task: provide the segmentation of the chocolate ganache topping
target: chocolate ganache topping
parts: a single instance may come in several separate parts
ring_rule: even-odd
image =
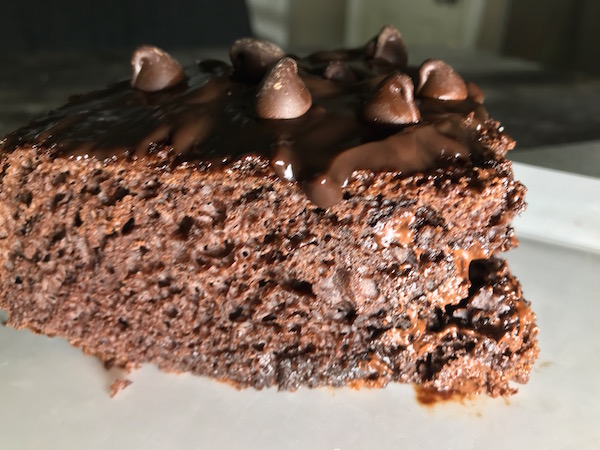
[[[393,171],[403,175],[434,170],[445,165],[468,161],[478,150],[477,126],[488,118],[482,104],[483,96],[477,85],[466,83],[448,64],[435,60],[426,61],[420,68],[407,66],[407,52],[399,32],[395,28],[386,27],[362,48],[318,52],[303,58],[285,54],[278,46],[261,40],[248,38],[236,41],[229,52],[233,65],[213,60],[201,61],[185,70],[165,52],[154,47],[143,46],[134,53],[132,79],[89,94],[73,97],[67,105],[34,120],[28,126],[6,136],[2,151],[11,151],[20,146],[33,146],[55,157],[78,155],[102,159],[118,157],[135,158],[157,158],[157,150],[165,149],[170,162],[160,167],[174,167],[183,162],[189,167],[216,169],[249,155],[267,158],[275,172],[284,180],[298,182],[311,201],[325,209],[342,200],[344,187],[355,170]]]

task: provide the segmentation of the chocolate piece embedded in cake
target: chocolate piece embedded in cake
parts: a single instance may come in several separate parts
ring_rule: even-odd
[[[10,326],[62,337],[106,362],[129,367],[149,361],[168,371],[188,371],[231,381],[242,386],[293,388],[304,385],[384,385],[390,381],[415,382],[441,390],[509,394],[509,381],[525,382],[537,352],[535,320],[514,279],[493,255],[515,245],[511,219],[524,208],[524,187],[514,179],[505,154],[514,144],[485,113],[481,93],[441,62],[427,61],[421,69],[407,67],[398,33],[387,28],[363,49],[316,53],[306,58],[287,57],[261,41],[243,40],[232,46],[233,65],[206,60],[180,74],[177,63],[162,51],[143,48],[134,57],[134,80],[80,97],[6,137],[0,157],[0,253],[0,308],[8,310]]]

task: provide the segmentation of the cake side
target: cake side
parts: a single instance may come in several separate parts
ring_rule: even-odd
[[[9,325],[61,337],[112,365],[133,366],[152,361],[164,370],[191,371],[257,387],[276,385],[287,390],[301,385],[340,384],[378,379],[383,384],[390,380],[422,381],[408,349],[374,375],[373,361],[388,361],[395,344],[383,344],[404,330],[407,349],[411,340],[425,339],[439,312],[468,298],[470,262],[511,246],[515,242],[510,222],[523,203],[523,187],[513,180],[507,163],[477,168],[458,167],[427,175],[400,177],[392,173],[356,173],[345,189],[345,201],[325,211],[310,202],[296,185],[281,181],[264,158],[248,158],[220,172],[179,167],[172,170],[158,169],[147,161],[98,162],[92,159],[49,158],[35,149],[21,149],[6,156],[0,195],[0,208],[3,215],[0,261],[5,270],[0,274],[0,307],[9,312]],[[487,389],[483,384],[477,390],[508,393],[506,386]],[[420,357],[430,359],[431,349]]]

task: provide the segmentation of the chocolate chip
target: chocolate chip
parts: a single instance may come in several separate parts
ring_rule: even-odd
[[[431,59],[424,62],[419,69],[419,82],[417,94],[424,97],[442,100],[466,100],[468,92],[464,81],[454,70],[451,66],[440,60]]]
[[[468,93],[468,97],[477,103],[482,104],[484,103],[485,97],[483,92],[480,87],[476,84],[472,82],[466,82],[466,85]]]
[[[276,64],[262,82],[260,89],[257,95],[256,110],[258,116],[264,119],[292,119],[300,117],[308,111],[312,104],[312,97],[306,85],[298,75],[298,67],[296,61],[291,58],[284,58]]]
[[[415,123],[420,120],[420,113],[414,101],[413,92],[413,85],[411,79],[406,74],[396,73],[385,78],[375,89],[371,97],[366,103],[363,110],[363,117],[366,121],[383,124],[398,125]]]
[[[394,26],[385,26],[377,36],[367,43],[365,50],[368,56],[372,58],[383,59],[400,68],[406,67],[408,62],[408,57],[407,50],[400,33]]]
[[[235,41],[230,49],[229,55],[236,73],[242,78],[251,82],[257,82],[261,80],[267,72],[271,66],[284,57],[285,54],[282,49],[270,42],[253,38],[243,38]]]
[[[324,72],[324,77],[333,81],[340,82],[352,82],[356,81],[356,76],[352,71],[344,62],[340,61],[333,61],[329,63]]]
[[[141,46],[134,53],[131,62],[133,69],[133,74],[131,82],[132,87],[147,92],[157,92],[176,85],[180,83],[184,80],[185,76],[184,72],[180,64],[167,53],[160,49],[152,46]]]

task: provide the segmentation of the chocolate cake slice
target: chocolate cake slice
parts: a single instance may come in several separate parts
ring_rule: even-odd
[[[524,187],[513,178],[511,164],[504,156],[515,144],[486,113],[481,91],[440,60],[408,67],[406,49],[397,30],[387,27],[363,48],[320,52],[302,58],[286,54],[273,44],[255,39],[235,41],[230,52],[232,64],[208,59],[184,70],[169,55],[154,47],[141,47],[134,55],[132,80],[70,99],[69,103],[5,137],[0,153],[0,309],[7,310],[9,326],[60,337],[109,364],[130,368],[150,362],[167,371],[190,372],[252,387],[383,386],[391,381],[410,382],[441,391],[506,395],[516,391],[511,382],[525,382],[538,352],[535,318],[516,281],[498,254],[516,245],[511,220],[524,209]]]

